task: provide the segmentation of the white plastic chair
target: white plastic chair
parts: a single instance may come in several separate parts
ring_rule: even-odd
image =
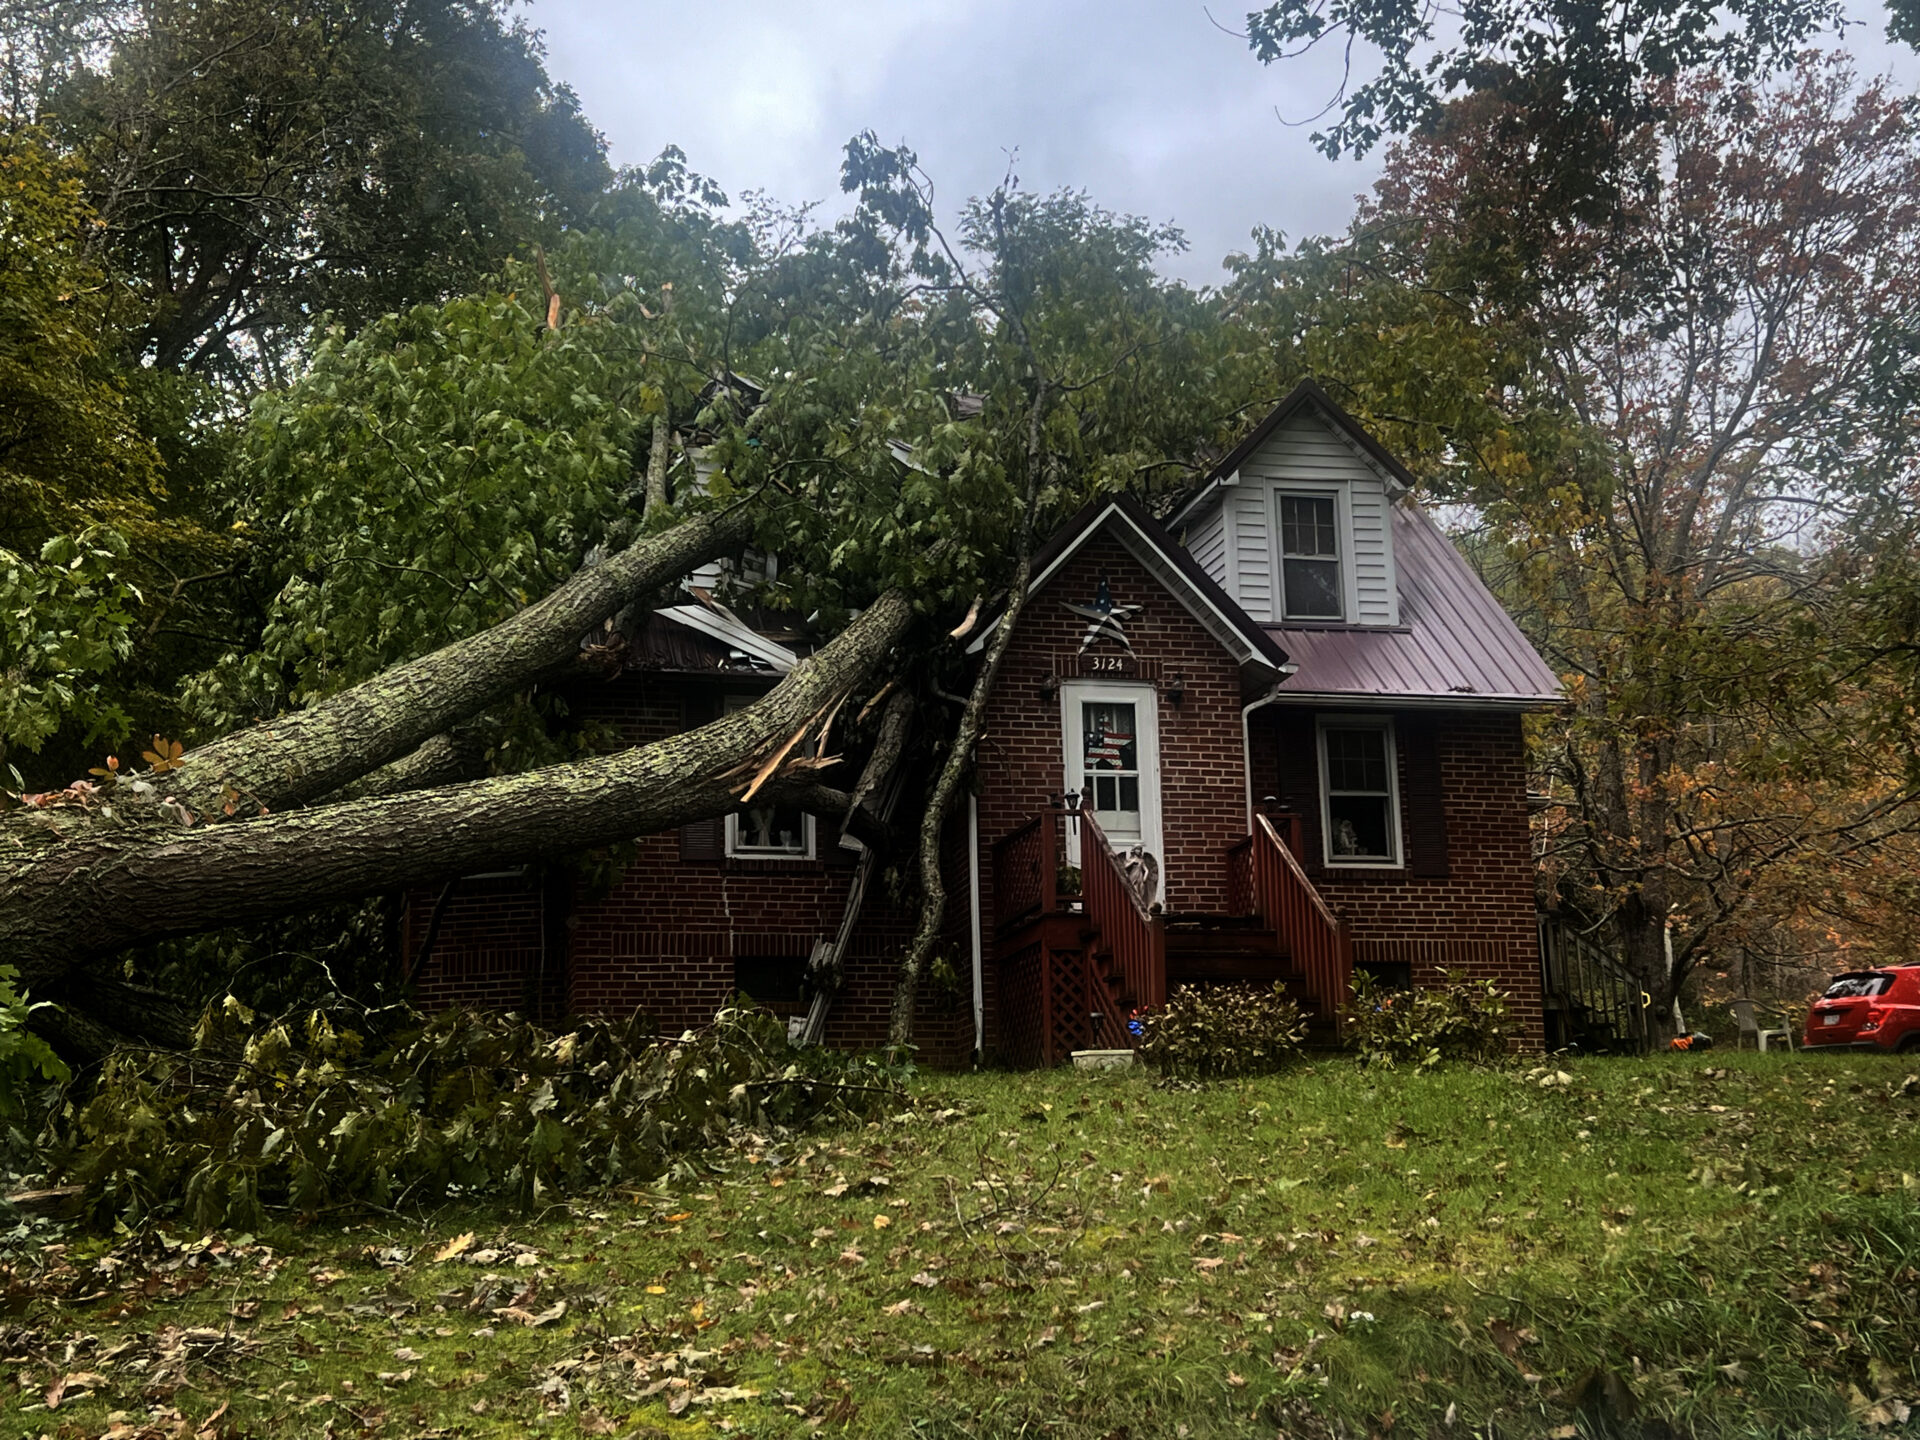
[[[1790,1051],[1794,1048],[1792,1030],[1787,1028],[1769,1028],[1761,1024],[1757,1018],[1753,1001],[1743,998],[1731,1002],[1731,1009],[1738,1023],[1739,1031],[1736,1041],[1736,1048],[1742,1048],[1751,1036],[1757,1049],[1763,1052],[1767,1050],[1769,1040],[1777,1037]]]

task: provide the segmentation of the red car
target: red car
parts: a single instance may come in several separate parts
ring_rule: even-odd
[[[1808,1047],[1844,1047],[1902,1052],[1920,1051],[1920,963],[1858,971],[1834,976],[1821,998],[1813,1003],[1808,1014],[1803,1044]]]

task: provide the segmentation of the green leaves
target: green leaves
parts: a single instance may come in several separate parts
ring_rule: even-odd
[[[113,732],[126,718],[98,681],[133,648],[131,605],[138,597],[119,575],[127,557],[127,542],[118,533],[101,528],[76,537],[60,536],[46,542],[38,564],[0,547],[0,674],[8,678],[0,688],[0,759],[10,752],[34,752],[65,723],[74,722],[92,739]]]
[[[791,1049],[779,1018],[747,1009],[724,1009],[706,1031],[657,1042],[642,1020],[585,1022],[557,1037],[517,1017],[450,1011],[429,1021],[418,1017],[366,1059],[357,1058],[363,1039],[316,1010],[302,1027],[260,1019],[232,998],[204,1015],[189,1054],[119,1052],[108,1061],[91,1100],[63,1123],[56,1144],[65,1171],[86,1187],[88,1209],[98,1221],[181,1215],[197,1226],[251,1226],[278,1209],[305,1213],[364,1200],[380,1205],[402,1190],[417,1204],[447,1197],[496,1196],[525,1205],[546,1194],[656,1178],[676,1157],[720,1141],[736,1122],[797,1125],[836,1116],[863,1116],[900,1098],[882,1072],[831,1051]],[[35,1037],[9,1040],[6,972],[0,968],[0,1080],[10,1052],[27,1056]]]
[[[1297,1058],[1307,1027],[1305,1016],[1278,984],[1267,991],[1253,986],[1188,986],[1175,990],[1163,1008],[1142,1015],[1143,1038],[1139,1050],[1142,1061],[1159,1069],[1164,1078],[1192,1080],[1223,1079],[1275,1073]]]
[[[1510,1022],[1505,997],[1491,980],[1469,978],[1460,972],[1441,970],[1439,987],[1395,991],[1381,986],[1365,971],[1355,971],[1353,1001],[1346,1015],[1347,1043],[1365,1063],[1390,1067],[1404,1062],[1426,1070],[1450,1060],[1489,1061],[1505,1053],[1506,1039],[1521,1032]]]

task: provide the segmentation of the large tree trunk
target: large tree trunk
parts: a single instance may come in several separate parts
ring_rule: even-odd
[[[0,828],[0,954],[19,967],[25,985],[45,990],[78,965],[141,942],[373,893],[440,882],[466,873],[648,834],[728,811],[750,783],[803,804],[828,798],[795,736],[820,725],[846,696],[869,680],[912,621],[912,604],[896,591],[883,596],[831,643],[801,663],[762,700],[700,729],[614,755],[524,773],[217,824],[174,825],[161,805],[122,806],[116,816],[72,809],[25,812]],[[361,742],[362,755],[381,746]]]
[[[160,793],[183,804],[197,817],[218,818],[231,795],[250,814],[262,806],[276,810],[325,797],[393,760],[409,755],[433,737],[575,659],[582,636],[624,607],[683,577],[702,562],[742,545],[752,534],[756,516],[743,506],[698,516],[634,544],[601,564],[585,567],[545,598],[488,630],[392,669],[318,704],[220,739],[188,754],[179,770],[159,781]]]

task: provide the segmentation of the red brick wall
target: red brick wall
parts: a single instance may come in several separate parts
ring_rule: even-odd
[[[564,981],[564,955],[542,954],[543,913],[541,887],[526,878],[502,878],[459,880],[446,903],[434,947],[416,984],[417,1003],[430,1012],[457,1003],[489,1009],[514,1010],[548,1019],[557,1008]],[[403,951],[410,965],[420,952],[442,891],[422,890],[410,893],[403,920]]]
[[[1408,963],[1415,985],[1434,983],[1438,968],[1458,969],[1492,978],[1513,996],[1513,1008],[1534,1047],[1543,1042],[1534,877],[1525,798],[1525,748],[1519,716],[1504,713],[1448,712],[1435,718],[1450,871],[1445,878],[1415,878],[1408,869],[1344,870],[1323,866],[1317,793],[1290,793],[1287,781],[1302,769],[1283,762],[1283,752],[1315,745],[1313,711],[1279,706],[1254,712],[1252,730],[1256,798],[1279,797],[1305,817],[1306,869],[1323,895],[1352,919],[1357,963]],[[1408,746],[1398,748],[1403,820]],[[1409,717],[1399,716],[1395,728],[1402,734]]]
[[[560,989],[550,1008],[579,1013],[646,1013],[667,1034],[706,1022],[733,994],[736,956],[808,956],[816,941],[837,931],[854,870],[844,859],[682,861],[677,831],[640,839],[610,891],[590,897],[576,887],[553,904],[565,913],[561,944],[549,943],[546,964]],[[540,971],[540,894],[509,884],[501,892],[469,897],[464,886],[446,920],[418,988],[429,1008],[454,1002],[517,1009]],[[911,918],[891,903],[883,876],[875,878],[844,964],[845,982],[829,1014],[827,1042],[853,1050],[884,1044],[896,962],[910,934]],[[580,720],[611,726],[630,744],[658,740],[681,730],[685,687],[715,683],[632,674],[572,692],[571,713]],[[957,1002],[925,990],[916,1019],[916,1038],[924,1063],[954,1066],[970,1055],[973,1043],[968,956],[960,949],[962,992]],[[409,955],[416,953],[438,891],[409,896]],[[964,935],[967,898],[964,874],[950,899],[948,929]],[[824,824],[817,831],[816,850],[826,856],[837,843],[837,832]],[[799,1003],[767,1002],[778,1013],[798,1014]]]
[[[1049,795],[1057,796],[1064,787],[1061,698],[1042,694],[1042,683],[1077,652],[1088,622],[1064,609],[1064,602],[1090,603],[1104,573],[1116,605],[1144,604],[1145,610],[1125,623],[1130,642],[1141,660],[1158,663],[1158,715],[1162,828],[1162,895],[1170,910],[1219,911],[1226,905],[1225,850],[1245,833],[1245,778],[1241,757],[1239,669],[1214,638],[1115,540],[1105,534],[1094,538],[1027,603],[987,713],[979,757],[980,826],[983,858],[983,909],[991,916],[990,845],[1022,824]],[[1177,674],[1185,692],[1175,706],[1167,694]],[[1100,643],[1097,654],[1116,654],[1111,642]]]

